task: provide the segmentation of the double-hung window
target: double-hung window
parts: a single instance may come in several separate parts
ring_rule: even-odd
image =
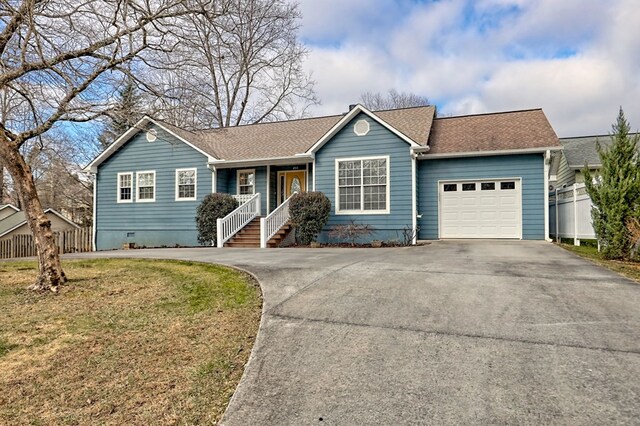
[[[238,195],[249,195],[255,193],[255,170],[239,170],[237,174],[238,188]]]
[[[341,159],[336,160],[337,176],[336,188],[337,198],[337,214],[343,214],[361,213],[372,214],[389,213],[389,157],[376,157],[375,158]]]
[[[197,169],[193,168],[189,169],[176,169],[176,201],[196,200],[196,193]]]
[[[137,202],[155,202],[155,180],[155,171],[144,171],[142,172],[137,172]]]
[[[133,187],[133,173],[117,173],[117,203],[128,203],[132,202],[133,195],[132,191]]]

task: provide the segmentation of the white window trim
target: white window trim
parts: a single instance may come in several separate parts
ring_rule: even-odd
[[[373,156],[359,157],[337,158],[335,160],[335,190],[334,194],[335,202],[335,215],[353,215],[357,214],[366,215],[375,215],[390,214],[390,203],[391,205],[390,195],[391,179],[390,156]],[[386,160],[387,169],[386,184],[386,210],[364,210],[364,208],[357,210],[340,210],[339,191],[339,163],[347,161],[372,160],[378,160],[382,159]],[[361,206],[364,207],[364,196],[361,196]]]
[[[197,200],[197,168],[181,168],[175,170],[175,201],[193,201]],[[194,197],[179,197],[179,173],[188,171],[194,171]]]
[[[142,171],[136,172],[136,202],[144,203],[151,202],[155,202],[157,193],[156,188],[157,184],[156,177],[156,173],[155,169],[150,171]],[[140,199],[140,191],[139,178],[141,174],[153,174],[153,193],[154,197],[151,199]]]
[[[121,173],[117,173],[117,192],[116,197],[117,203],[131,203],[133,202],[134,194],[134,187],[133,172],[125,172]],[[129,175],[131,179],[131,198],[127,200],[125,200],[121,199],[121,181],[120,177],[125,175]]]
[[[237,195],[241,195],[240,190],[240,173],[253,173],[254,177],[253,187],[253,191],[252,194],[255,194],[256,192],[257,177],[255,169],[239,169],[238,171],[237,169],[236,180],[236,193]]]

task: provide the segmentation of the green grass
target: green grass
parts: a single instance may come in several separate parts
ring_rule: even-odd
[[[0,419],[0,424],[214,424],[219,420],[242,374],[257,332],[261,309],[261,297],[256,283],[247,274],[225,267],[188,262],[141,260],[100,260],[66,261],[63,266],[70,280],[57,295],[33,293],[25,289],[36,277],[36,264],[32,262],[0,262],[0,306],[4,307],[0,320]]]
[[[562,247],[592,261],[597,264],[607,268],[635,281],[640,283],[640,263],[636,262],[604,259],[598,251],[597,246],[591,245],[587,245],[575,246],[571,244],[558,244]]]

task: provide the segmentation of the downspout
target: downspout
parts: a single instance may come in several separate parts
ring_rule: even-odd
[[[412,184],[412,227],[413,233],[412,244],[417,245],[418,229],[417,221],[418,219],[418,208],[417,204],[418,200],[417,193],[417,162],[419,156],[427,154],[430,150],[430,145],[425,145],[427,146],[413,147],[410,150]]]
[[[551,157],[550,150],[547,150],[544,154],[544,231],[545,233],[544,238],[547,242],[551,242],[552,240],[549,236],[549,176]]]
[[[416,154],[411,153],[411,165],[412,187],[412,241],[412,245],[416,245],[417,241],[417,184],[416,174],[417,162]]]
[[[92,251],[97,251],[97,226],[96,228],[97,222],[97,190],[98,178],[97,180],[98,173],[96,169],[96,173],[92,173],[93,183],[93,200],[92,229]]]

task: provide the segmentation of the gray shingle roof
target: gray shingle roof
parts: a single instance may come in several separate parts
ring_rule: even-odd
[[[564,148],[563,152],[570,168],[575,169],[583,169],[586,163],[592,168],[597,168],[601,166],[601,161],[598,153],[596,149],[596,140],[600,143],[602,147],[610,147],[613,138],[609,135],[596,135],[594,136],[589,136],[566,138],[561,138],[560,141]],[[640,134],[630,134],[632,137]],[[640,143],[638,149],[640,153]]]
[[[286,157],[304,153],[309,149],[336,124],[342,119],[345,115],[333,115],[321,117],[275,122],[270,122],[192,132],[186,131],[163,122],[169,130],[191,143],[203,151],[219,159],[231,161]],[[423,145],[427,143],[436,108],[432,106],[427,106],[372,112],[378,117],[418,144]]]
[[[537,148],[556,147],[560,146],[557,136],[541,109],[529,110],[439,118],[434,120],[430,141],[431,150],[429,154],[450,154],[467,152],[498,151]]]

